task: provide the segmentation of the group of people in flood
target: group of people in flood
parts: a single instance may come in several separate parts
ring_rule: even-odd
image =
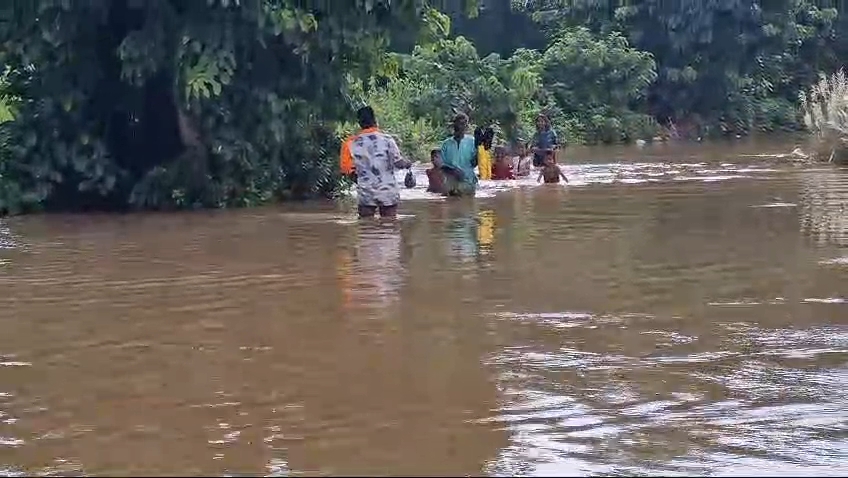
[[[555,160],[559,145],[558,138],[547,117],[541,113],[536,120],[537,131],[529,143],[520,144],[512,157],[505,146],[493,146],[495,134],[492,128],[477,128],[472,136],[468,134],[469,120],[467,115],[460,113],[454,116],[451,125],[454,133],[430,152],[431,167],[427,171],[428,191],[448,196],[474,196],[479,180],[508,180],[530,176],[532,166],[540,169],[537,181],[549,183],[569,182]],[[374,111],[369,105],[356,111],[361,130],[347,139],[342,146],[340,156],[341,173],[355,177],[357,188],[359,217],[370,218],[379,213],[382,218],[395,217],[400,199],[400,186],[396,174],[397,169],[409,169],[412,163],[403,157],[394,138],[379,129]]]

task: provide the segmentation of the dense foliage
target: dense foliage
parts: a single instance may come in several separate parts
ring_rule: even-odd
[[[381,69],[390,36],[397,30],[414,31],[424,23],[428,5],[422,0],[162,0],[6,0],[0,4],[0,38],[3,64],[8,70],[6,91],[19,99],[16,118],[2,127],[9,138],[0,169],[4,192],[0,208],[14,211],[27,208],[72,209],[123,207],[214,207],[258,204],[277,198],[304,197],[333,191],[339,182],[334,169],[339,142],[333,122],[351,115],[343,94],[350,76],[365,77]]]
[[[797,106],[798,93],[813,85],[821,71],[836,71],[848,52],[848,23],[834,10],[807,0],[704,0],[611,2],[607,0],[348,0],[6,0],[0,4],[0,210],[213,207],[252,205],[282,199],[334,193],[341,182],[336,166],[339,138],[352,130],[353,109],[365,101],[375,106],[382,126],[400,138],[403,148],[419,160],[447,131],[447,118],[456,110],[467,111],[476,125],[496,125],[504,142],[529,138],[537,112],[550,115],[562,139],[572,143],[616,142],[666,135],[697,137],[802,128]]]

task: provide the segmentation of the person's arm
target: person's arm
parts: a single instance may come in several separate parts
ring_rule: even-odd
[[[554,151],[555,150],[559,149],[559,143],[557,134],[554,129],[550,129],[551,139],[551,147]]]
[[[452,138],[449,138],[441,143],[441,167],[446,173],[452,175],[460,180],[464,179],[464,173],[453,163],[453,159],[449,153],[449,141],[456,141]]]
[[[388,151],[389,157],[395,167],[402,169],[406,169],[411,167],[411,162],[402,157],[401,153],[397,144],[394,138],[389,137],[388,142]]]
[[[440,146],[440,151],[441,163],[440,167],[445,168],[452,168],[455,166],[451,162],[451,160],[448,152],[447,141],[443,141]]]
[[[568,179],[564,174],[561,168],[558,168],[559,174],[562,179],[567,183],[568,183]]]

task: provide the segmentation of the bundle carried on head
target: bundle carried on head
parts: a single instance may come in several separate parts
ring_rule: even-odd
[[[483,146],[485,150],[491,150],[495,134],[493,127],[486,127],[485,130],[479,126],[474,130],[475,147]]]
[[[484,132],[483,137],[483,145],[486,150],[492,150],[492,144],[494,139],[495,133],[492,127],[487,127]]]

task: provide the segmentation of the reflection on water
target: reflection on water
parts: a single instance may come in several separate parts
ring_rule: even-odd
[[[406,218],[396,224],[358,223],[349,204],[174,215],[29,217],[0,223],[0,475],[53,474],[407,474],[422,475],[797,474],[836,475],[848,472],[848,372],[848,280],[845,213],[848,173],[832,168],[802,168],[762,158],[744,158],[745,150],[701,148],[696,150],[576,150],[565,167],[572,187],[540,187],[521,181],[482,185],[489,194],[474,200],[443,200],[413,188],[402,208]]]
[[[357,308],[364,307],[386,311],[391,304],[397,301],[399,292],[403,282],[403,268],[401,262],[401,232],[398,224],[375,223],[363,223],[349,226],[353,244],[342,244],[336,253],[339,261],[338,274],[344,299],[344,303],[347,308]]]
[[[494,240],[496,222],[495,221],[495,212],[491,210],[485,210],[478,213],[478,231],[477,240],[480,250],[480,255],[486,255],[491,252]]]
[[[837,170],[829,168],[806,171],[800,175],[800,194],[802,198],[802,227],[814,240],[821,244],[830,242],[840,246],[848,246],[848,182],[845,178],[848,174],[848,168]]]

